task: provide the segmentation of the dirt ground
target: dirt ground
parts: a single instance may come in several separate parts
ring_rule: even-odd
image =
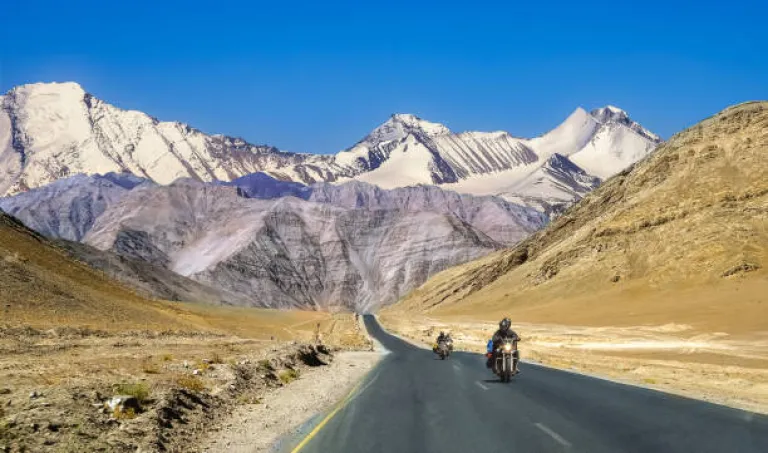
[[[271,392],[332,363],[335,350],[371,348],[367,338],[350,314],[322,314],[262,311],[217,308],[191,307],[193,314],[186,321],[205,324],[199,330],[111,332],[80,327],[60,327],[45,330],[16,324],[0,326],[0,452],[74,451],[145,452],[157,451],[188,452],[200,451],[200,441],[210,434],[209,429],[238,407],[257,404]],[[126,404],[115,408],[113,398],[119,396],[131,397]],[[313,346],[318,338],[330,346]]]
[[[297,428],[313,416],[320,413],[345,396],[360,378],[373,368],[380,358],[380,354],[372,351],[350,351],[337,354],[330,366],[315,370],[295,383],[266,394],[259,404],[239,406],[221,425],[217,433],[203,443],[202,450],[208,453],[257,453],[273,451],[274,446],[278,439],[297,433]]]
[[[523,359],[562,369],[580,372],[757,412],[768,413],[768,333],[755,332],[751,334],[733,335],[718,331],[702,332],[683,324],[605,327],[576,326],[525,323],[512,326],[523,339],[520,346]],[[406,338],[425,344],[432,343],[440,330],[451,331],[458,348],[483,353],[487,341],[497,327],[495,322],[462,317],[395,316],[386,314],[380,317],[385,327]]]

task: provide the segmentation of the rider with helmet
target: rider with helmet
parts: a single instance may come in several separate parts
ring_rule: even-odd
[[[487,368],[492,368],[495,359],[495,355],[497,350],[505,339],[509,339],[513,341],[519,341],[520,338],[516,332],[511,329],[511,320],[506,317],[500,321],[498,330],[494,334],[491,340],[491,353],[488,358],[487,364]]]

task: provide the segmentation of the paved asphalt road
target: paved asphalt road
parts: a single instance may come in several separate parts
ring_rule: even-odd
[[[445,361],[439,360],[431,351],[420,349],[384,332],[373,317],[367,316],[365,321],[369,331],[390,352],[351,395],[297,450],[303,453],[366,452],[422,453],[515,452],[690,452],[701,453],[768,452],[768,417],[654,391],[527,364],[521,365],[522,373],[503,385],[486,369],[482,355],[457,352]]]

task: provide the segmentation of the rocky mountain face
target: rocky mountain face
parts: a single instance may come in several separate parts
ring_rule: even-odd
[[[173,301],[196,302],[217,305],[248,305],[248,299],[238,294],[232,293],[222,288],[216,288],[198,282],[178,274],[164,267],[139,259],[121,255],[112,251],[103,251],[86,244],[62,240],[53,240],[52,243],[59,251],[75,260],[101,272],[106,276],[122,284],[144,298]]]
[[[533,322],[566,322],[581,325],[614,325],[680,322],[736,331],[765,330],[768,238],[768,102],[753,102],[732,107],[678,134],[651,155],[628,170],[614,176],[550,224],[515,247],[451,269],[436,276],[398,305],[407,310],[435,310],[444,313],[512,313]]]
[[[22,221],[26,226],[50,238],[59,238],[71,241],[80,241],[91,228],[95,220],[110,206],[118,201],[128,191],[142,184],[154,185],[151,181],[126,173],[120,174],[110,173],[105,175],[87,175],[81,174],[58,180],[46,186],[21,193],[13,197],[0,198],[0,209]]]
[[[240,197],[237,188],[182,180],[167,186],[142,186],[131,191],[99,217],[83,240],[90,245],[165,267],[202,283],[245,296],[254,306],[314,308],[340,306],[365,311],[392,302],[441,270],[499,249],[503,245],[448,209],[411,211],[395,208],[382,201],[379,209],[356,208],[341,194],[331,193],[336,201],[323,203],[288,197],[270,200]],[[507,220],[506,228],[491,229],[502,237],[522,237],[539,227],[543,219],[532,210],[505,214],[508,220],[520,215],[516,234],[511,231],[512,221]],[[476,209],[458,195],[456,207],[465,210],[464,217],[477,220],[492,210],[480,200]]]
[[[321,183],[305,186],[295,183],[276,180],[265,174],[260,173],[247,176],[225,184],[237,187],[240,195],[246,197],[268,199],[280,196],[292,196],[314,202],[327,204],[347,209],[384,210],[396,210],[415,213],[426,211],[452,215],[469,224],[498,242],[507,245],[514,244],[543,226],[548,219],[545,215],[533,209],[508,202],[498,197],[486,196],[482,197],[460,194],[442,189],[436,186],[421,185],[385,190],[375,185],[356,181],[337,184]]]
[[[26,85],[15,88],[0,98],[0,194],[15,194],[79,173],[129,172],[162,185],[180,178],[190,178],[201,181],[230,181],[257,172],[265,172],[279,180],[308,184],[356,179],[390,189],[418,184],[445,185],[451,190],[479,195],[500,195],[513,201],[532,200],[531,206],[546,210],[556,205],[575,201],[589,190],[590,184],[583,184],[582,169],[589,175],[604,179],[647,155],[662,140],[631,120],[622,110],[609,106],[589,113],[579,108],[559,127],[539,138],[522,140],[504,132],[473,132],[453,133],[443,125],[429,122],[408,114],[396,114],[352,147],[336,154],[318,155],[289,153],[270,146],[248,144],[241,139],[219,135],[207,135],[182,123],[159,121],[141,112],[121,110],[90,95],[75,83]],[[558,180],[529,187],[522,182],[536,180],[535,173],[548,180],[548,173],[540,171],[555,152],[575,163],[575,168],[565,167]],[[563,186],[562,178],[572,179]]]
[[[77,175],[15,196],[0,199],[0,207],[50,238],[84,241],[109,252],[94,253],[69,243],[65,248],[92,265],[142,288],[158,278],[164,283],[151,285],[156,294],[186,300],[194,294],[208,301],[274,306],[324,307],[338,303],[361,308],[384,303],[418,285],[439,270],[523,239],[546,224],[546,216],[535,210],[512,204],[496,197],[477,197],[448,192],[434,186],[418,186],[389,190],[356,181],[335,185],[321,182],[310,186],[278,180],[259,172],[227,183],[210,184],[185,179],[166,187],[129,174]],[[218,295],[176,282],[156,269],[188,276],[218,288]],[[317,255],[321,262],[309,266],[301,261]],[[376,254],[377,246],[389,250],[388,254]],[[140,263],[149,263],[146,272],[141,272]],[[282,222],[299,228],[298,232],[287,228]],[[301,295],[291,292],[301,287]]]

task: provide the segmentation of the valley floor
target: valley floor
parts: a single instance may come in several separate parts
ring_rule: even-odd
[[[523,359],[532,361],[556,368],[599,376],[621,382],[633,384],[762,413],[768,412],[768,332],[732,335],[723,332],[701,331],[685,324],[673,324],[613,327],[598,327],[516,323],[513,327],[523,339],[520,345]],[[485,353],[486,343],[497,327],[496,322],[479,319],[471,316],[404,316],[393,313],[381,315],[381,322],[391,331],[418,343],[431,344],[441,329],[451,332],[459,349]]]

